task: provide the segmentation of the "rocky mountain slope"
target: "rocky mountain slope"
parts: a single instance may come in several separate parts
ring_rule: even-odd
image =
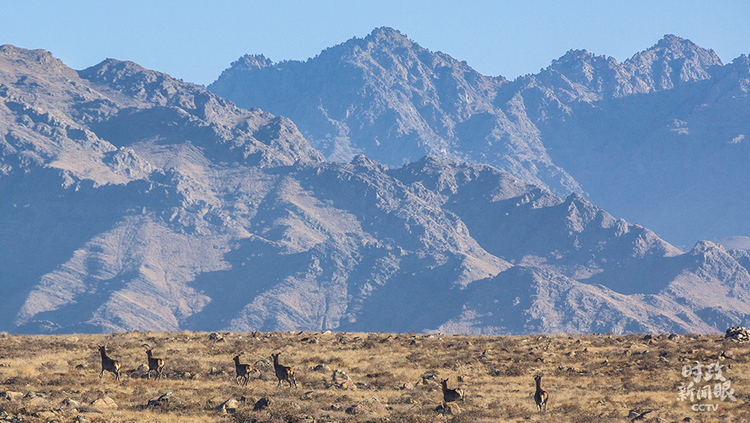
[[[724,66],[713,51],[700,48],[689,41],[669,34],[650,48],[621,63],[610,57],[596,56],[584,50],[572,50],[539,73],[512,80],[481,75],[466,64],[439,52],[430,52],[391,28],[379,28],[363,39],[354,38],[304,62],[290,61],[275,63],[262,56],[242,56],[208,88],[242,107],[257,107],[293,119],[307,139],[330,160],[345,161],[360,153],[394,168],[417,160],[426,154],[478,163],[487,163],[564,197],[575,191],[616,214],[646,225],[677,245],[692,245],[698,240],[750,235],[750,227],[743,216],[750,205],[745,183],[750,180],[745,163],[749,153],[746,137],[750,127],[750,74],[746,55]]]
[[[287,61],[275,63],[261,55],[242,57],[209,86],[210,90],[244,107],[259,107],[292,118],[309,141],[330,160],[348,162],[354,155],[363,153],[372,159],[395,168],[428,155],[492,164],[524,179],[562,194],[581,190],[578,185],[568,174],[553,163],[541,142],[538,130],[527,116],[521,98],[511,99],[505,108],[496,107],[494,101],[506,79],[482,76],[466,64],[440,52],[430,52],[392,28],[379,28],[363,39],[354,38],[345,43],[328,49],[306,62]]]
[[[643,227],[615,218],[576,193],[563,198],[496,168],[431,155],[393,170],[360,154],[347,163],[326,161],[306,140],[292,121],[255,109],[243,110],[204,89],[127,62],[108,60],[84,71],[71,70],[44,50],[31,51],[5,45],[0,48],[0,285],[7,297],[0,311],[0,330],[25,333],[90,332],[132,330],[293,330],[434,331],[498,334],[551,332],[722,331],[728,325],[747,324],[750,313],[750,255],[702,241],[686,255]]]

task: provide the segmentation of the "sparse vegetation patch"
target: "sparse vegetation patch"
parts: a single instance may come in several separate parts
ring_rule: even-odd
[[[558,421],[593,422],[652,421],[733,422],[750,421],[750,344],[721,336],[705,335],[576,335],[491,337],[487,336],[332,333],[222,333],[219,337],[201,332],[132,332],[101,335],[56,335],[44,336],[0,335],[0,422],[116,422],[137,421],[160,422],[436,422]],[[697,364],[701,364],[702,376],[721,370],[724,398],[713,396],[717,381],[694,383],[692,392],[685,389],[696,375]],[[147,343],[157,350],[164,366],[159,379],[142,346]],[[114,369],[113,362],[119,362],[119,382],[113,373],[98,377],[104,366]],[[705,397],[709,385],[712,398]]]

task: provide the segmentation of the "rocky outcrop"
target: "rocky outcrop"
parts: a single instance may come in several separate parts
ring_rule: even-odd
[[[733,327],[727,328],[724,338],[739,342],[745,342],[750,341],[750,331],[744,327],[737,326]]]

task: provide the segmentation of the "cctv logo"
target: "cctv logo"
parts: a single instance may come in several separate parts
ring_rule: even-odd
[[[719,404],[693,404],[691,408],[692,408],[693,411],[720,411],[719,406]]]

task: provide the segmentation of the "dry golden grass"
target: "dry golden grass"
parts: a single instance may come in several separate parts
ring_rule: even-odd
[[[750,356],[750,346],[727,341],[720,336],[694,336],[592,335],[518,336],[508,337],[343,333],[222,333],[220,339],[212,339],[209,333],[193,332],[163,333],[133,332],[101,335],[66,335],[44,336],[0,335],[0,393],[13,399],[0,398],[0,421],[49,422],[206,422],[429,422],[440,421],[463,422],[529,421],[586,422],[627,422],[629,413],[656,410],[646,421],[681,421],[688,416],[695,422],[750,422]],[[706,365],[721,360],[725,377],[731,381],[737,401],[704,401],[720,404],[721,411],[693,412],[690,401],[677,401],[680,383],[690,381],[682,375],[682,366],[697,361]],[[442,414],[435,410],[442,402],[440,380],[448,378],[450,388],[461,387],[465,392],[465,401],[458,403],[460,414]],[[278,387],[271,360],[271,352],[281,352],[280,363],[294,367],[299,388]],[[110,356],[122,362],[122,379],[119,383],[107,372],[99,380],[100,360],[97,345],[106,344]],[[164,380],[148,380],[144,343],[150,344],[156,356],[166,359]],[[550,393],[547,414],[537,413],[534,401],[534,374],[544,373],[543,388]],[[241,352],[241,361],[256,367],[246,388],[236,385],[233,357]],[[349,390],[333,385],[332,375],[338,368],[350,377]],[[98,409],[93,402],[106,396],[113,399],[118,409]],[[146,406],[150,399],[172,392],[164,408]],[[271,404],[262,411],[252,410],[258,399],[267,397]],[[216,409],[228,399],[237,400],[226,411]],[[718,358],[723,350],[732,358]],[[313,370],[321,364],[324,371]]]

